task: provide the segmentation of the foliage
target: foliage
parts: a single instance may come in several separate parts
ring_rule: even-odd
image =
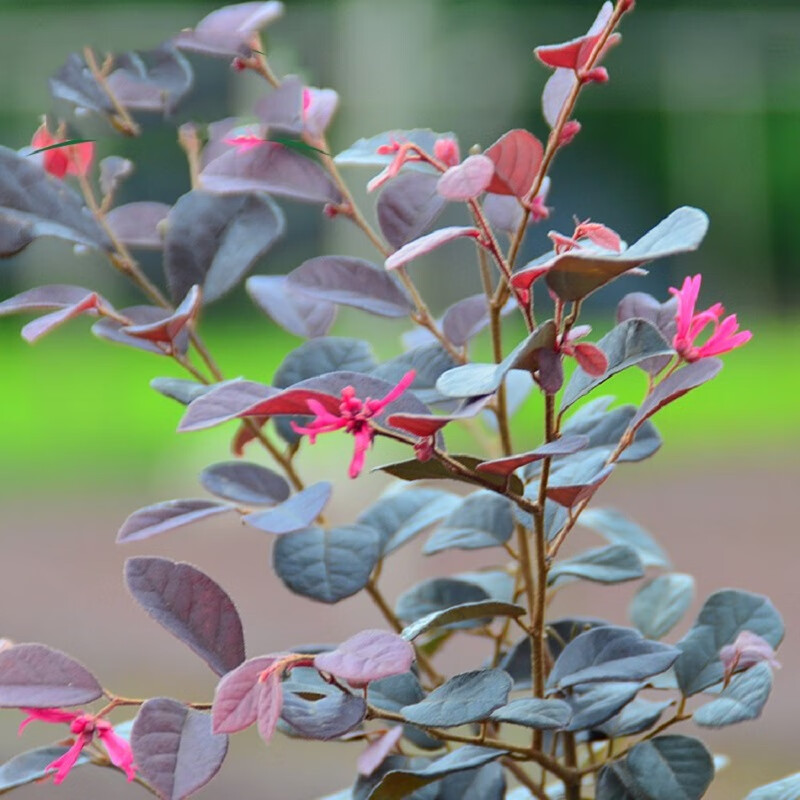
[[[610,77],[600,62],[620,39],[617,27],[634,2],[605,3],[586,35],[535,52],[553,72],[542,95],[547,141],[519,128],[463,159],[455,134],[416,129],[365,137],[334,157],[325,138],[339,95],[273,73],[258,32],[284,10],[275,0],[225,6],[152,51],[97,58],[90,48],[71,56],[50,83],[63,113],[97,116],[122,135],[138,136],[143,111],[169,116],[192,88],[193,73],[185,52],[228,59],[234,71],[254,71],[270,85],[250,124],[237,120],[181,125],[177,134],[187,158],[191,189],[170,206],[144,200],[117,206],[115,193],[134,165],[113,155],[95,167],[93,142],[67,136],[67,122],[44,121],[26,151],[0,150],[0,255],[10,256],[45,235],[100,252],[144,293],[149,304],[119,309],[93,289],[60,285],[38,286],[0,303],[0,314],[40,312],[21,332],[31,343],[78,316],[92,316],[97,337],[176,361],[190,377],[153,379],[152,388],[185,407],[181,432],[230,425],[234,459],[205,466],[199,482],[212,497],[165,500],[130,513],[116,536],[120,543],[142,540],[224,513],[274,537],[273,571],[293,593],[328,604],[365,591],[383,615],[387,629],[358,631],[337,646],[307,646],[248,657],[240,613],[226,590],[193,565],[150,556],[127,559],[124,579],[133,598],[151,617],[195,652],[219,678],[213,699],[128,698],[109,690],[80,662],[43,644],[4,644],[0,653],[0,706],[24,711],[31,721],[70,726],[69,741],[24,753],[0,767],[0,792],[54,774],[58,784],[79,764],[113,765],[159,798],[185,799],[206,784],[224,764],[229,736],[254,725],[267,744],[277,731],[294,738],[361,743],[357,778],[338,798],[524,798],[694,800],[703,796],[714,776],[714,760],[700,740],[667,730],[691,719],[701,727],[718,727],[757,718],[769,694],[784,623],[767,597],[729,588],[711,595],[690,631],[673,645],[661,641],[685,615],[695,592],[691,576],[671,571],[670,559],[648,533],[616,510],[587,508],[599,487],[627,465],[653,456],[662,442],[652,420],[661,409],[717,376],[723,354],[751,339],[719,303],[698,312],[701,276],[688,278],[666,303],[638,291],[621,300],[614,329],[593,344],[580,316],[583,299],[623,274],[641,274],[643,264],[698,248],[709,223],[700,209],[680,207],[629,246],[604,224],[580,220],[569,235],[551,231],[552,250],[527,264],[516,263],[528,227],[547,219],[548,171],[556,154],[581,132],[573,113],[581,89]],[[288,353],[274,375],[226,380],[198,330],[206,307],[244,282],[253,301],[276,324],[307,341]],[[404,460],[374,468],[398,480],[345,525],[331,526],[324,514],[335,487],[327,481],[307,486],[300,473],[304,452],[319,436],[337,432],[354,437],[343,460],[350,478],[363,480],[369,451],[384,438],[409,448]],[[327,218],[354,222],[374,245],[381,264],[345,255],[320,255],[283,276],[246,276],[286,231],[278,198],[317,204]],[[434,316],[408,271],[457,239],[473,243],[484,290]],[[378,582],[391,555],[427,531],[425,556],[457,549],[488,551],[481,571],[436,577],[410,587],[390,604]],[[598,618],[550,619],[551,599],[577,579],[612,584],[646,578],[632,599],[632,629]],[[394,357],[380,362],[367,341],[330,335],[340,305],[380,318],[411,320],[418,336]],[[483,660],[455,676],[441,673],[437,653],[469,634],[486,644]],[[339,170],[356,165],[380,171],[367,184],[377,195],[377,231],[357,206]],[[542,441],[515,445],[508,421],[532,392],[542,410]],[[646,389],[638,404],[618,405],[595,390],[624,370],[639,370]],[[562,546],[577,523],[595,528],[609,544],[561,559]],[[131,251],[161,250],[165,290],[146,277]],[[477,434],[473,452],[451,452],[444,436],[458,426]],[[449,203],[463,210],[466,224],[436,228],[436,219]],[[794,776],[756,791],[753,797],[785,797],[797,781]],[[491,360],[474,360],[473,339],[488,329]],[[508,314],[522,319],[528,333],[510,346]],[[268,453],[270,466],[243,459],[258,444]],[[108,716],[136,707],[135,717],[112,724]],[[102,702],[94,711],[61,709]],[[565,380],[565,359],[578,365]]]

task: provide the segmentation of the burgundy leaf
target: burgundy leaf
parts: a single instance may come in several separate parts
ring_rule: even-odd
[[[241,664],[245,656],[242,624],[235,606],[227,594],[209,577],[192,565],[161,558],[139,557],[128,559],[125,566],[126,583],[134,598],[154,619],[198,654],[218,675],[222,675]]]
[[[315,657],[314,666],[343,680],[358,688],[380,679],[408,672],[414,660],[415,655],[413,646],[400,635],[382,630],[367,630],[359,633],[339,645],[335,650],[320,654]]]
[[[564,43],[537,47],[534,52],[541,61],[548,66],[576,71],[583,69],[586,65],[590,56],[613,12],[613,3],[607,0],[603,5],[587,34]]]
[[[631,422],[631,427],[634,431],[647,419],[660,409],[682,396],[692,389],[702,385],[716,376],[722,367],[722,360],[715,358],[704,358],[689,364],[676,371],[661,381],[646,398]]]
[[[403,413],[396,413],[389,416],[387,421],[390,425],[419,437],[427,437],[432,436],[449,423],[475,417],[491,398],[489,394],[464,405],[455,413],[448,415],[438,415]]]
[[[357,760],[357,766],[359,774],[366,776],[372,775],[375,771],[394,748],[403,735],[403,729],[402,725],[397,725],[375,740],[360,754]]]
[[[254,34],[280,17],[284,9],[283,3],[278,0],[270,0],[266,2],[247,2],[225,6],[212,12],[202,19],[194,29],[186,29],[172,39],[177,48],[214,56],[231,57],[238,55],[250,55],[251,51],[249,44]]]
[[[590,343],[578,343],[572,346],[574,352],[574,356],[581,368],[587,373],[595,377],[603,376],[608,368],[608,359],[604,351],[595,345]]]
[[[476,466],[476,470],[501,475],[509,475],[519,468],[527,464],[547,458],[572,454],[584,448],[589,443],[589,437],[581,435],[563,437],[543,445],[532,451],[507,457],[482,462]]]
[[[323,168],[315,162],[276,142],[267,142],[246,152],[227,151],[209,163],[201,172],[201,184],[206,190],[222,193],[255,192],[266,192],[300,201],[339,204],[342,199],[339,191]]]
[[[91,292],[80,301],[72,305],[38,318],[30,322],[23,327],[21,333],[22,337],[31,344],[52,331],[66,322],[85,313],[96,315],[99,309],[105,302],[97,293]]]
[[[132,248],[151,249],[161,249],[163,245],[163,237],[159,226],[166,218],[172,207],[164,203],[149,201],[139,201],[119,206],[109,211],[106,218],[108,224],[116,237],[126,245]]]
[[[538,367],[537,380],[542,389],[548,394],[556,394],[562,387],[564,378],[563,369],[563,362],[561,354],[549,348],[542,348],[538,354]]]
[[[549,486],[546,493],[548,498],[563,506],[571,507],[591,497],[610,476],[614,469],[614,465],[607,465],[590,480],[584,483],[573,485]]]
[[[290,493],[290,487],[286,480],[280,475],[265,467],[252,463],[234,461],[215,464],[204,469],[200,476],[200,482],[208,491],[227,500],[248,505],[272,505],[286,500]]]
[[[188,332],[184,331],[179,333],[169,348],[147,339],[131,336],[124,332],[122,323],[114,319],[104,318],[97,321],[92,327],[92,332],[100,338],[160,355],[170,355],[174,352],[184,354],[188,347]],[[161,307],[144,305],[129,307],[123,309],[118,313],[135,325],[149,325],[159,323],[169,317],[172,312]]]
[[[379,195],[376,208],[379,225],[386,240],[396,249],[423,235],[430,227],[448,203],[437,191],[438,176],[429,173],[416,171],[409,171],[399,175],[386,186]]]
[[[278,88],[273,89],[255,105],[255,112],[262,122],[271,130],[278,130],[291,134],[300,134],[303,129],[303,92],[304,86],[302,80],[296,76],[286,76]]]
[[[209,782],[219,770],[227,753],[229,738],[225,735],[212,732],[210,715],[187,707],[172,699],[163,697],[147,700],[141,707],[134,722],[130,739],[137,771],[163,800],[183,800]]]
[[[41,644],[30,643],[16,645],[0,651],[0,707],[16,707],[48,708],[77,705],[91,702],[102,696],[103,690],[94,676],[82,665],[64,653]]]
[[[276,669],[268,672],[265,680],[259,683],[259,690],[257,696],[257,725],[258,731],[265,743],[269,743],[277,726],[283,705],[283,694],[280,671]]]
[[[486,188],[489,192],[504,195],[510,194],[520,198],[525,197],[531,188],[542,161],[544,149],[541,143],[534,135],[523,129],[514,129],[505,134],[484,153],[495,163],[495,175]]]
[[[0,303],[0,316],[29,311],[48,311],[66,308],[79,303],[92,293],[91,290],[76,286],[56,284],[36,287],[14,296]]]
[[[467,201],[478,197],[491,183],[495,170],[495,164],[491,157],[484,155],[477,154],[468,157],[461,163],[448,169],[439,179],[437,185],[438,194],[451,201]]]
[[[243,517],[243,521],[260,530],[275,534],[282,534],[306,528],[316,519],[326,506],[331,496],[332,486],[329,482],[318,482],[295,494],[284,502],[269,510],[253,513]]]
[[[178,427],[180,432],[209,428],[239,417],[241,412],[271,396],[278,394],[277,390],[259,383],[243,380],[235,380],[221,384],[190,403]]]
[[[212,706],[212,721],[214,733],[235,733],[244,729],[255,723],[258,713],[258,696],[262,685],[259,681],[260,675],[277,662],[281,656],[260,656],[246,661],[225,675],[217,685]]]
[[[387,258],[385,262],[385,269],[391,270],[404,265],[424,255],[453,240],[464,237],[479,238],[481,233],[477,228],[453,226],[440,229],[408,243]]]
[[[132,513],[124,522],[117,535],[117,543],[139,541],[195,522],[208,517],[233,510],[233,506],[213,500],[194,499],[167,501],[140,509]]]
[[[198,285],[193,285],[185,298],[175,311],[164,319],[150,324],[123,326],[120,331],[129,336],[156,342],[168,343],[170,347],[183,330],[194,321],[200,309],[202,298],[202,293]]]
[[[406,317],[413,309],[413,305],[394,278],[363,259],[343,256],[322,256],[307,260],[287,276],[288,286],[316,299],[353,307],[384,317]]]
[[[253,276],[246,281],[246,289],[255,304],[279,325],[291,333],[304,338],[314,338],[326,335],[335,319],[337,309],[335,304],[317,299],[292,289],[285,276]]]

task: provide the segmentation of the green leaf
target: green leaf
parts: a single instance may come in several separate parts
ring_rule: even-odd
[[[429,555],[453,548],[468,550],[499,546],[511,539],[514,529],[514,521],[512,505],[507,498],[488,490],[482,490],[469,495],[459,506],[455,508],[428,540],[423,549],[424,554]]]
[[[697,709],[693,717],[695,723],[704,727],[718,728],[744,721],[755,719],[759,716],[767,700],[772,687],[772,670],[768,663],[760,663],[736,676],[717,698]]]
[[[781,780],[759,787],[748,794],[745,800],[796,800],[800,795],[800,771]]]
[[[75,145],[83,143],[93,142],[96,140],[88,139],[70,139],[37,149],[27,153],[26,156],[30,156],[53,149]]]
[[[581,514],[578,524],[588,527],[600,534],[611,544],[624,544],[634,549],[639,556],[644,567],[654,567],[670,568],[671,564],[665,552],[647,531],[615,509],[595,508],[589,508]]]
[[[587,550],[572,559],[558,562],[551,568],[548,578],[548,584],[553,585],[560,579],[571,577],[607,584],[612,584],[637,579],[644,576],[644,569],[636,551],[626,545],[610,545],[610,546]]]
[[[496,616],[519,617],[526,613],[524,608],[515,604],[502,602],[494,600],[487,600],[463,604],[429,614],[406,627],[401,634],[405,639],[412,641],[421,635],[435,628],[440,628],[457,623],[479,619],[487,623]]]
[[[434,480],[449,479],[472,484],[483,485],[487,483],[502,489],[506,482],[503,476],[481,473],[481,479],[474,478],[468,475],[464,475],[450,469],[441,462],[435,459],[420,461],[416,459],[411,459],[406,461],[389,464],[377,467],[372,471],[379,470],[405,481]],[[467,469],[474,471],[482,459],[466,455],[451,455],[450,458]],[[513,492],[522,495],[524,491],[524,485],[518,476],[512,475],[508,485]]]
[[[508,723],[541,730],[555,730],[563,728],[569,722],[572,712],[568,703],[557,699],[519,698],[500,708],[492,713],[491,719],[497,722]]]
[[[630,607],[630,618],[634,625],[647,637],[653,639],[660,639],[665,635],[679,622],[690,606],[694,597],[695,581],[689,574],[672,573],[660,576],[644,585],[635,596]]]

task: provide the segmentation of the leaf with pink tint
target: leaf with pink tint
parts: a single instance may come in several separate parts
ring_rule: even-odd
[[[263,146],[241,154],[230,149],[206,165],[200,173],[201,186],[210,191],[224,194],[244,192],[264,192],[304,202],[339,204],[342,199],[340,192],[322,167],[313,161],[276,142],[268,142]]]
[[[389,424],[404,431],[420,437],[427,437],[432,436],[451,422],[473,418],[479,413],[489,400],[490,396],[486,395],[461,407],[459,411],[449,415],[440,415],[401,413],[392,414],[387,420]]]
[[[63,309],[79,303],[92,293],[91,290],[76,286],[59,284],[53,284],[36,287],[11,297],[0,303],[0,316],[31,311],[49,311]]]
[[[296,493],[281,503],[270,509],[246,515],[242,518],[244,522],[260,530],[275,534],[282,534],[306,528],[313,523],[326,506],[331,497],[332,486],[329,482],[323,481],[312,485]]]
[[[193,323],[200,309],[202,298],[202,293],[199,286],[195,285],[189,291],[185,298],[175,311],[164,319],[150,324],[125,326],[120,329],[125,335],[151,341],[172,344],[182,331]]]
[[[245,287],[253,302],[275,322],[294,335],[309,338],[325,336],[335,320],[337,308],[335,304],[314,298],[292,288],[285,276],[264,275],[251,277],[246,282]]]
[[[608,0],[603,5],[589,30],[585,35],[561,44],[537,47],[534,51],[535,55],[547,66],[566,69],[573,71],[581,70],[587,63],[590,56],[613,12],[613,3]]]
[[[467,201],[477,197],[490,185],[496,168],[494,162],[489,156],[477,154],[468,157],[461,163],[448,169],[437,181],[437,190],[440,195],[448,200],[455,201]]]
[[[360,775],[371,776],[394,748],[404,734],[402,725],[397,725],[370,743],[366,749],[357,757],[357,768]]]
[[[116,541],[119,543],[143,540],[193,523],[206,518],[234,510],[232,505],[212,500],[198,499],[183,499],[166,501],[137,510],[127,518],[118,532]]]
[[[429,173],[416,171],[409,171],[399,175],[385,186],[379,195],[376,208],[379,225],[385,238],[393,247],[398,248],[423,235],[438,217],[447,205],[447,201],[437,191],[438,176]]]
[[[173,38],[173,43],[180,49],[209,55],[229,58],[237,55],[248,56],[252,52],[249,45],[254,33],[283,16],[284,4],[276,0],[270,0],[266,2],[247,2],[225,6],[212,12],[203,18],[194,29],[186,29]]]
[[[170,349],[150,340],[131,336],[124,332],[122,323],[117,320],[108,318],[102,318],[92,325],[92,333],[102,339],[164,356],[170,355]],[[122,309],[119,314],[129,320],[133,325],[148,325],[160,323],[171,315],[169,310],[160,307],[143,305],[130,307]],[[172,342],[171,352],[185,353],[189,344],[188,332],[182,330]]]
[[[519,198],[525,197],[531,188],[541,165],[544,149],[540,141],[531,133],[523,129],[514,129],[505,134],[492,145],[484,154],[494,162],[495,173],[486,188],[488,192],[504,195],[513,195]]]
[[[136,249],[161,249],[163,245],[163,236],[160,230],[160,226],[171,210],[171,206],[164,203],[149,201],[141,201],[127,204],[111,209],[106,216],[106,221],[116,237],[127,246]]]
[[[134,557],[127,560],[125,566],[126,585],[134,598],[150,616],[199,655],[216,674],[223,675],[244,662],[245,652],[242,625],[239,615],[230,597],[208,576],[192,565],[154,557]]]
[[[440,229],[408,243],[387,258],[385,262],[385,269],[391,270],[402,266],[434,250],[451,241],[464,237],[479,238],[481,233],[477,228],[453,226]]]
[[[303,99],[303,123],[305,132],[314,139],[318,139],[324,135],[339,105],[339,96],[335,90],[328,88],[305,87]]]
[[[270,670],[265,679],[260,684],[260,689],[257,696],[257,726],[259,734],[265,743],[269,743],[277,726],[283,705],[283,694],[280,670]]]
[[[604,375],[609,366],[608,359],[604,351],[595,345],[590,343],[579,343],[572,346],[574,356],[581,368],[588,374],[594,377],[598,377]]]
[[[65,307],[27,323],[21,330],[21,337],[32,344],[40,338],[56,329],[68,321],[86,313],[97,315],[100,306],[107,305],[104,300],[95,292],[91,292],[78,302],[70,306]]]
[[[662,408],[690,391],[715,377],[721,369],[723,364],[721,360],[716,358],[704,358],[684,366],[661,381],[645,399],[631,422],[631,427],[635,430],[646,420]]]
[[[577,78],[573,70],[561,68],[557,68],[547,81],[542,94],[542,110],[544,118],[551,128],[555,127],[567,99],[577,84]]]
[[[380,316],[393,318],[406,317],[415,307],[395,278],[362,259],[345,256],[320,256],[308,260],[292,271],[287,277],[288,286],[318,300],[349,306]]]
[[[400,635],[383,630],[367,630],[359,633],[339,645],[335,650],[320,654],[315,657],[314,666],[339,678],[346,681],[356,688],[364,687],[373,681],[408,672],[414,660],[415,655],[413,646]]]
[[[749,630],[742,630],[737,636],[734,642],[721,648],[719,654],[723,666],[726,679],[728,681],[735,671],[746,670],[760,663],[765,662],[775,669],[780,669],[781,665],[778,661],[774,649],[764,638]]]
[[[219,770],[227,753],[228,736],[212,732],[210,715],[187,707],[181,703],[165,697],[148,699],[140,708],[132,728],[130,741],[138,774],[157,792],[159,797],[169,800],[184,800],[209,782]]]
[[[215,426],[238,417],[242,411],[265,399],[278,393],[277,389],[258,383],[240,379],[226,382],[214,388],[190,403],[178,427],[178,432],[198,430]]]
[[[258,697],[262,685],[259,681],[261,674],[271,667],[281,658],[278,654],[252,658],[244,662],[224,676],[217,685],[212,706],[212,728],[215,733],[235,733],[245,729],[256,722],[258,714]]]
[[[297,135],[303,131],[303,82],[296,76],[292,75],[284,78],[279,87],[273,89],[255,104],[255,113],[264,124],[271,130],[279,130],[286,133]]]
[[[102,688],[95,677],[81,664],[62,652],[40,644],[25,642],[0,651],[0,707],[9,708],[29,707],[40,708],[68,707],[92,702],[102,696]]]
[[[503,475],[509,475],[519,468],[527,464],[547,458],[573,454],[584,448],[589,443],[589,437],[581,435],[567,436],[541,446],[535,450],[502,458],[482,462],[475,467],[477,471]]]
[[[549,486],[546,493],[548,498],[563,506],[571,507],[591,497],[610,476],[614,469],[614,465],[607,465],[591,478],[583,482],[576,484],[554,485]]]

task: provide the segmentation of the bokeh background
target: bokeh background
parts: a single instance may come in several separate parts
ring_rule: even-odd
[[[794,493],[800,476],[798,410],[800,259],[800,9],[793,0],[750,2],[644,0],[624,25],[624,43],[606,59],[613,80],[584,93],[576,116],[585,128],[553,169],[552,221],[529,237],[526,256],[544,251],[547,226],[567,231],[573,214],[605,222],[631,241],[679,204],[704,207],[713,223],[701,253],[655,266],[646,284],[620,281],[588,308],[601,333],[620,294],[641,287],[661,297],[686,274],[703,271],[705,301],[723,300],[755,334],[751,345],[728,356],[720,378],[660,415],[665,444],[654,460],[618,471],[596,502],[621,508],[661,539],[679,569],[697,575],[698,601],[724,585],[770,594],[786,618],[787,634],[772,700],[758,722],[701,736],[715,751],[732,757],[708,796],[715,800],[737,800],[755,786],[798,769],[800,591],[795,576],[800,549]],[[180,408],[147,387],[152,376],[177,374],[168,363],[95,340],[81,320],[30,349],[18,336],[19,319],[0,319],[0,634],[18,641],[44,641],[78,656],[120,694],[209,698],[215,681],[204,665],[135,607],[120,580],[125,556],[147,553],[191,561],[211,573],[234,597],[244,617],[250,654],[282,649],[302,641],[338,640],[381,619],[358,597],[329,608],[293,597],[270,572],[270,541],[233,521],[217,521],[124,549],[114,544],[115,531],[132,509],[161,500],[200,494],[195,475],[209,463],[227,458],[227,430],[176,437]],[[274,68],[341,91],[342,103],[330,136],[334,151],[382,129],[422,126],[457,132],[464,150],[520,125],[545,136],[537,101],[547,72],[530,57],[533,45],[571,38],[586,29],[600,3],[575,0],[404,0],[288,0],[286,16],[266,37]],[[26,145],[49,103],[46,78],[83,43],[112,52],[152,47],[214,8],[210,3],[112,0],[0,0],[0,142],[15,149]],[[175,120],[146,120],[144,139],[126,142],[90,125],[78,132],[98,140],[99,155],[123,154],[140,164],[119,198],[173,201],[189,188],[186,169],[175,140],[174,123],[247,113],[265,88],[255,77],[232,73],[224,62],[192,58],[198,86]],[[299,744],[280,739],[265,750],[253,732],[235,737],[223,773],[197,796],[306,800],[348,785],[357,746]],[[268,381],[285,352],[299,343],[256,312],[241,289],[208,311],[203,329],[226,374]],[[45,281],[97,287],[118,306],[137,299],[100,260],[75,254],[63,243],[43,241],[0,266],[0,298]],[[287,204],[289,235],[255,270],[283,274],[314,254],[340,252],[373,257],[367,246],[345,222],[325,220],[316,208]],[[366,474],[356,483],[345,482],[337,440],[303,453],[301,467],[308,479],[336,478],[334,518],[344,521],[387,484],[383,476]],[[413,269],[438,312],[477,282],[469,249],[454,248]],[[561,592],[553,613],[586,612],[623,622],[634,587],[574,586]],[[439,555],[424,563],[413,545],[388,566],[383,581],[390,597],[424,576],[478,565],[475,555]],[[21,798],[135,797],[117,774],[82,771],[57,790],[46,784],[18,791]],[[0,758],[53,736],[43,725],[15,740],[16,712],[2,712]],[[373,338],[373,317],[342,313],[335,333]],[[630,374],[608,385],[616,396],[635,399],[642,393],[641,377]],[[385,357],[398,353],[401,328],[390,324],[374,348]],[[536,439],[538,421],[517,423],[519,441]],[[347,173],[360,199],[369,173]],[[576,545],[596,544],[593,534],[581,530]],[[157,278],[158,261],[145,259],[145,267]],[[393,455],[382,445],[373,465]]]

